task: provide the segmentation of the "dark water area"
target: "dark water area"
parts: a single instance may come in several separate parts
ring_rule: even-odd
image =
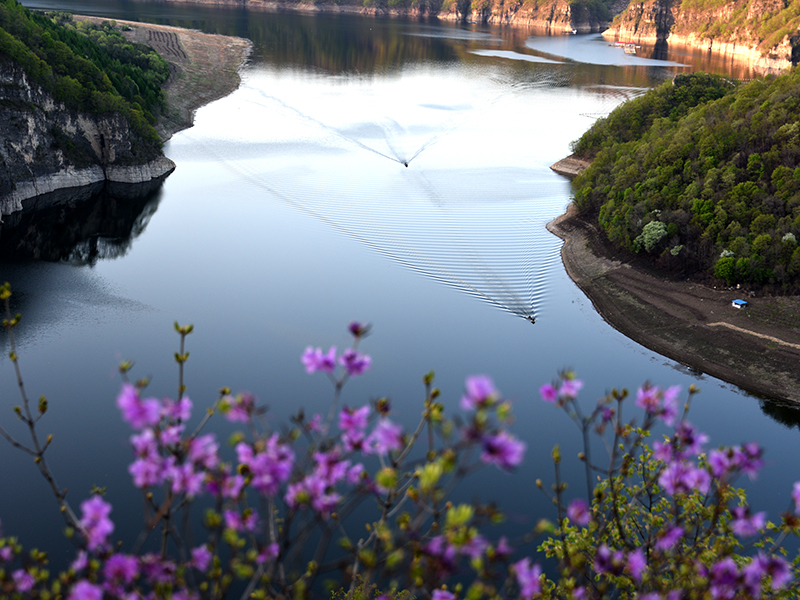
[[[101,260],[115,259],[124,256],[137,236],[144,230],[158,206],[159,191],[164,179],[158,179],[146,184],[127,184],[104,182],[89,186],[59,190],[23,202],[23,210],[4,216],[0,236],[0,261],[11,263],[35,260],[90,266]]]
[[[597,36],[532,36],[528,31],[321,14],[262,13],[158,3],[30,1],[27,6],[174,25],[251,38],[255,47],[237,92],[197,111],[195,127],[174,136],[164,149],[178,167],[153,194],[131,201],[124,215],[95,202],[54,213],[55,228],[80,230],[80,235],[46,240],[57,247],[0,262],[0,278],[13,284],[15,309],[24,315],[17,332],[22,370],[31,396],[47,395],[51,407],[40,428],[53,435],[52,467],[76,507],[95,485],[107,488],[119,537],[128,545],[140,528],[141,502],[127,475],[130,433],[113,403],[119,388],[118,361],[134,359],[133,377],[150,377],[153,395],[174,397],[178,388],[173,321],[195,324],[185,377],[198,413],[213,402],[220,387],[252,391],[268,406],[276,429],[301,407],[309,414],[326,412],[333,393],[325,377],[306,375],[299,358],[307,345],[345,348],[351,319],[372,323],[373,333],[360,348],[374,357],[371,371],[346,386],[342,402],[355,407],[382,396],[391,397],[395,419],[412,428],[422,409],[422,376],[433,368],[448,413],[456,412],[466,375],[487,373],[515,407],[514,432],[529,444],[525,463],[513,476],[486,468],[458,489],[461,499],[497,500],[510,517],[489,536],[518,532],[552,513],[552,505],[534,487],[535,478],[552,481],[551,448],[561,444],[572,495],[583,494],[579,433],[565,416],[538,398],[538,386],[570,367],[587,383],[581,395],[590,404],[616,387],[698,385],[690,419],[711,437],[711,447],[755,440],[765,444],[767,465],[755,484],[745,483],[753,506],[774,518],[789,506],[791,483],[800,477],[794,461],[800,420],[796,408],[776,405],[646,350],[609,327],[566,275],[559,256],[561,242],[544,229],[570,202],[570,183],[548,169],[599,116],[679,73],[710,67],[702,57],[629,56]],[[63,566],[73,556],[54,502],[27,456],[2,445],[0,514],[5,532],[19,535],[25,545],[54,548],[53,567]],[[11,409],[19,400],[6,351],[0,359],[0,421],[21,437]],[[209,426],[223,441],[233,430],[217,418]],[[748,78],[747,70],[738,66],[729,76]]]

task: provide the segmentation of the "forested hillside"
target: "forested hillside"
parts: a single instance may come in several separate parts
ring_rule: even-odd
[[[788,74],[739,86],[720,78],[699,74],[682,76],[620,107],[607,118],[599,121],[574,145],[575,152],[594,159],[590,167],[575,180],[575,203],[581,212],[596,218],[610,241],[619,247],[650,258],[658,267],[686,274],[711,273],[728,284],[740,283],[788,292],[800,291],[800,71],[794,70]]]
[[[53,94],[56,100],[63,102],[70,108],[91,113],[118,112],[127,117],[139,133],[152,144],[160,145],[160,140],[152,127],[158,113],[164,109],[164,98],[161,87],[169,75],[168,64],[147,46],[130,44],[109,22],[97,27],[81,22],[76,25],[64,14],[45,15],[29,11],[15,0],[0,0],[0,57],[16,62],[23,67],[28,77]]]
[[[682,17],[677,19],[674,26],[676,33],[683,34],[694,32],[701,38],[731,41],[741,41],[749,38],[761,49],[768,50],[779,44],[787,36],[796,36],[800,25],[800,0],[789,0],[778,2],[759,0],[734,0],[733,2],[717,0],[681,0],[679,4]],[[718,17],[704,20],[701,15]]]

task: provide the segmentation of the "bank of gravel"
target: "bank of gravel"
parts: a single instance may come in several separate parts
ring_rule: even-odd
[[[568,274],[589,298],[600,315],[621,333],[650,349],[697,371],[722,379],[756,395],[800,404],[800,297],[752,297],[741,290],[710,287],[693,281],[667,279],[635,265],[629,258],[612,255],[595,226],[581,218],[571,205],[566,213],[548,224],[548,230],[563,239],[562,258]],[[750,305],[744,310],[733,309],[731,301],[738,298],[746,299]]]
[[[165,87],[169,109],[167,113],[160,116],[156,125],[159,134],[165,142],[175,133],[192,126],[195,111],[202,106],[236,91],[240,83],[239,71],[252,51],[252,41],[243,38],[203,33],[198,31],[169,26],[116,20],[117,24],[123,27],[123,33],[128,39],[150,46],[169,63],[171,73]],[[107,20],[96,17],[76,16],[79,20],[90,20],[97,23]]]

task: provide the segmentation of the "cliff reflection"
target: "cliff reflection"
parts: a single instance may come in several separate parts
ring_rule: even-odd
[[[147,184],[103,184],[60,190],[34,198],[19,212],[3,216],[3,222],[0,226],[0,261],[15,262],[33,259],[54,262],[66,262],[77,265],[93,265],[99,260],[118,258],[127,253],[136,237],[143,232],[158,207],[163,178]]]
[[[800,407],[793,404],[788,404],[770,400],[763,399],[758,402],[763,413],[775,421],[784,425],[790,429],[795,428],[800,429]]]

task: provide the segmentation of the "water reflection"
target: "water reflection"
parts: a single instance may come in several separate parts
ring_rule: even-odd
[[[54,191],[26,202],[23,210],[5,216],[0,231],[0,260],[9,262],[33,259],[53,262],[61,261],[76,265],[93,265],[99,260],[119,258],[129,251],[134,239],[144,231],[158,206],[163,178],[146,184],[99,183],[89,186]]]
[[[800,429],[800,407],[793,405],[766,399],[761,399],[759,404],[764,414],[773,420],[786,426],[791,429]]]

